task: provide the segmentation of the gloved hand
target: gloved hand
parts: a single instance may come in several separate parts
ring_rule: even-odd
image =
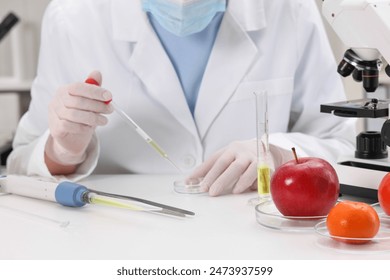
[[[74,166],[84,161],[86,156],[85,152],[91,140],[96,127],[105,125],[108,121],[106,117],[101,114],[110,114],[113,110],[112,106],[104,103],[112,99],[112,93],[98,86],[80,82],[67,85],[58,89],[53,99],[49,105],[49,125],[50,135],[45,147],[45,153],[46,163],[53,162],[65,166]],[[102,81],[101,72],[95,71],[88,76],[100,85]]]
[[[294,159],[294,155],[292,151],[293,150],[287,150],[278,146],[271,144],[269,144],[269,147],[272,158],[273,163],[274,167],[274,170],[281,165],[286,162]],[[297,153],[299,158],[303,156],[299,154],[299,150]]]
[[[218,151],[209,158],[202,164],[196,168],[189,178],[203,178],[201,185],[201,190],[208,191],[210,196],[216,196],[226,192],[241,193],[248,189],[248,188],[257,189],[257,144],[256,140],[248,140],[250,141],[234,142],[226,147]]]
[[[234,142],[214,154],[202,164],[196,168],[189,178],[203,178],[201,185],[201,191],[208,191],[210,196],[216,196],[229,191],[236,194],[241,193],[249,189],[253,190],[257,190],[257,140],[250,140],[248,141]],[[270,167],[273,171],[282,164],[294,158],[293,153],[290,151],[274,145],[269,144],[271,156],[270,161]]]

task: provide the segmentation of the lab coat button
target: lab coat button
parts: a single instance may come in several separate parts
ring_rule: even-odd
[[[186,168],[190,168],[194,167],[196,163],[196,159],[192,156],[190,155],[186,155],[185,157],[184,155],[183,162],[183,166]]]

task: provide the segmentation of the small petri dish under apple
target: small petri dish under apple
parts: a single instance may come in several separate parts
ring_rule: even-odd
[[[269,228],[282,231],[295,232],[303,232],[314,231],[314,227],[320,221],[326,219],[326,216],[286,216],[280,213],[271,199],[270,201],[266,201],[259,204],[255,207],[256,217],[258,223],[263,226]]]
[[[201,183],[203,179],[204,178],[189,178],[191,179],[186,179],[182,180],[174,181],[174,191],[180,194],[200,194],[207,193],[201,189]]]
[[[321,221],[314,227],[315,231],[319,236],[317,241],[317,245],[323,248],[333,250],[344,253],[357,254],[367,254],[390,253],[390,217],[383,212],[378,204],[372,205],[377,212],[379,217],[380,223],[379,231],[374,237],[370,238],[353,238],[341,236],[335,236],[330,234],[328,230],[326,225],[326,221]]]

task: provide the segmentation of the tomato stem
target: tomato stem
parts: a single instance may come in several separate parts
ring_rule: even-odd
[[[296,152],[295,147],[292,147],[292,151],[297,164],[299,164],[299,160]]]

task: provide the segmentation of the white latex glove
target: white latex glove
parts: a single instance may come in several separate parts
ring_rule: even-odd
[[[287,150],[278,146],[271,144],[269,144],[270,151],[272,158],[274,166],[274,170],[284,163],[286,162],[294,159],[294,155],[291,149],[289,150]],[[301,157],[300,151],[298,149],[297,153],[298,157]]]
[[[214,154],[202,164],[196,168],[189,178],[204,178],[201,184],[201,191],[208,191],[210,196],[216,196],[226,192],[238,193],[242,193],[250,188],[257,189],[257,144],[256,140],[248,140],[250,141],[234,142]]]
[[[189,178],[203,178],[201,185],[201,190],[208,192],[212,196],[217,196],[224,193],[231,192],[235,194],[241,193],[247,191],[248,189],[257,190],[257,140],[248,140],[250,141],[234,142],[214,154],[202,164],[196,168]],[[270,164],[271,172],[284,163],[294,158],[292,151],[270,144],[270,150],[271,156],[269,164]]]
[[[66,166],[76,165],[84,161],[86,156],[85,152],[91,140],[96,127],[105,125],[108,121],[106,117],[101,114],[110,114],[113,110],[112,106],[104,103],[112,100],[112,94],[107,90],[96,85],[80,82],[64,86],[58,89],[53,99],[49,105],[49,125],[50,135],[45,147],[45,153],[48,158],[56,163]],[[88,78],[96,81],[99,86],[103,80],[99,71],[95,71],[90,74]]]

